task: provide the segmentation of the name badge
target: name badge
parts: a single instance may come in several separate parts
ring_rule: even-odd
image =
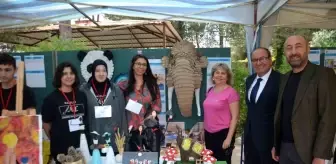
[[[95,106],[95,118],[108,118],[112,117],[112,107],[109,105],[105,106]]]
[[[143,105],[133,100],[129,99],[128,104],[127,102],[126,108],[127,110],[132,112],[136,114],[139,114],[141,110]]]
[[[68,120],[69,127],[69,131],[72,132],[80,130],[84,130],[85,129],[85,125],[84,127],[82,117],[77,118]]]

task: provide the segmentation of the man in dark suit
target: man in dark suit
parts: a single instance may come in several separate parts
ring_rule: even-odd
[[[309,45],[303,36],[289,36],[284,45],[284,49],[287,61],[293,69],[283,77],[280,85],[278,101],[275,116],[274,148],[272,150],[273,159],[279,160],[280,164],[323,164],[332,157],[332,149],[336,128],[336,78],[335,73],[332,69],[312,64],[308,61]]]
[[[244,142],[245,164],[271,164],[276,163],[272,158],[271,150],[273,146],[274,122],[274,115],[278,96],[279,84],[281,74],[279,72],[272,70],[272,60],[271,55],[269,50],[265,48],[257,48],[252,54],[252,61],[253,67],[256,73],[248,77],[246,81],[246,102],[248,110],[247,116],[247,120],[245,125],[244,138]]]

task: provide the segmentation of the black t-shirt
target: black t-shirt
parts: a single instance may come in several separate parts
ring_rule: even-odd
[[[293,143],[294,141],[292,131],[292,126],[291,121],[294,104],[295,99],[297,90],[300,80],[302,72],[302,71],[298,73],[291,73],[284,90],[282,101],[281,126],[281,131],[282,141],[284,142]]]
[[[76,103],[76,110],[75,115],[72,111],[68,102],[64,96],[63,96],[62,92],[57,89],[50,94],[44,99],[42,107],[42,119],[44,123],[51,123],[50,138],[50,145],[51,154],[55,159],[58,154],[62,153],[66,154],[69,147],[73,146],[78,149],[80,145],[80,137],[81,131],[70,132],[69,127],[69,120],[82,116],[84,124],[88,122],[86,120],[87,110],[87,100],[85,94],[79,90],[75,90],[75,96],[76,102],[73,101],[73,92],[65,93],[71,104]]]
[[[17,89],[15,88],[18,86],[14,85],[12,88],[6,89],[2,89],[2,96],[4,103],[4,105],[1,99],[1,94],[0,97],[0,114],[2,113],[2,109],[8,108],[6,110],[15,111],[16,107],[16,93]],[[31,88],[27,86],[24,85],[23,94],[23,110],[27,109],[28,108],[36,108],[36,104],[35,95]],[[8,99],[9,98],[10,98],[7,107],[6,106]],[[10,97],[9,97],[10,93],[11,92],[12,92]]]

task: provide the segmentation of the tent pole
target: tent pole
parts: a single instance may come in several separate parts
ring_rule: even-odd
[[[254,71],[251,64],[251,57],[253,50],[255,47],[252,40],[247,39],[248,35],[249,37],[249,33],[250,32],[246,31],[246,41],[250,41],[251,42],[246,42],[247,53],[247,57],[248,63],[249,74],[253,74],[254,72]],[[258,5],[258,1],[256,0],[252,2],[254,3],[254,19],[253,34],[253,38],[255,38],[257,25],[257,17]],[[244,148],[244,132],[245,134],[244,130],[243,133],[241,137],[241,155],[240,164],[244,164],[245,163]],[[248,46],[249,45],[251,46]]]

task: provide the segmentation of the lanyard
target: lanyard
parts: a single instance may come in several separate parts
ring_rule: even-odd
[[[3,95],[3,94],[2,90],[3,92],[1,85],[0,87],[1,100],[2,106],[3,104],[3,109],[7,109],[8,110],[9,101],[12,95],[12,90],[13,88],[10,89],[10,92],[8,98],[6,102],[6,105],[5,103]]]
[[[74,119],[76,115],[76,103],[71,103],[67,96],[66,95],[62,90],[60,90],[64,97],[68,103],[72,112],[74,113]],[[73,101],[75,101],[75,93],[73,89],[72,91],[73,97]]]
[[[99,98],[98,98],[100,101],[102,106],[104,104],[104,100],[106,95],[107,83],[106,81],[104,88],[103,95]],[[91,83],[97,97],[98,93],[98,92],[92,79],[91,82]]]

